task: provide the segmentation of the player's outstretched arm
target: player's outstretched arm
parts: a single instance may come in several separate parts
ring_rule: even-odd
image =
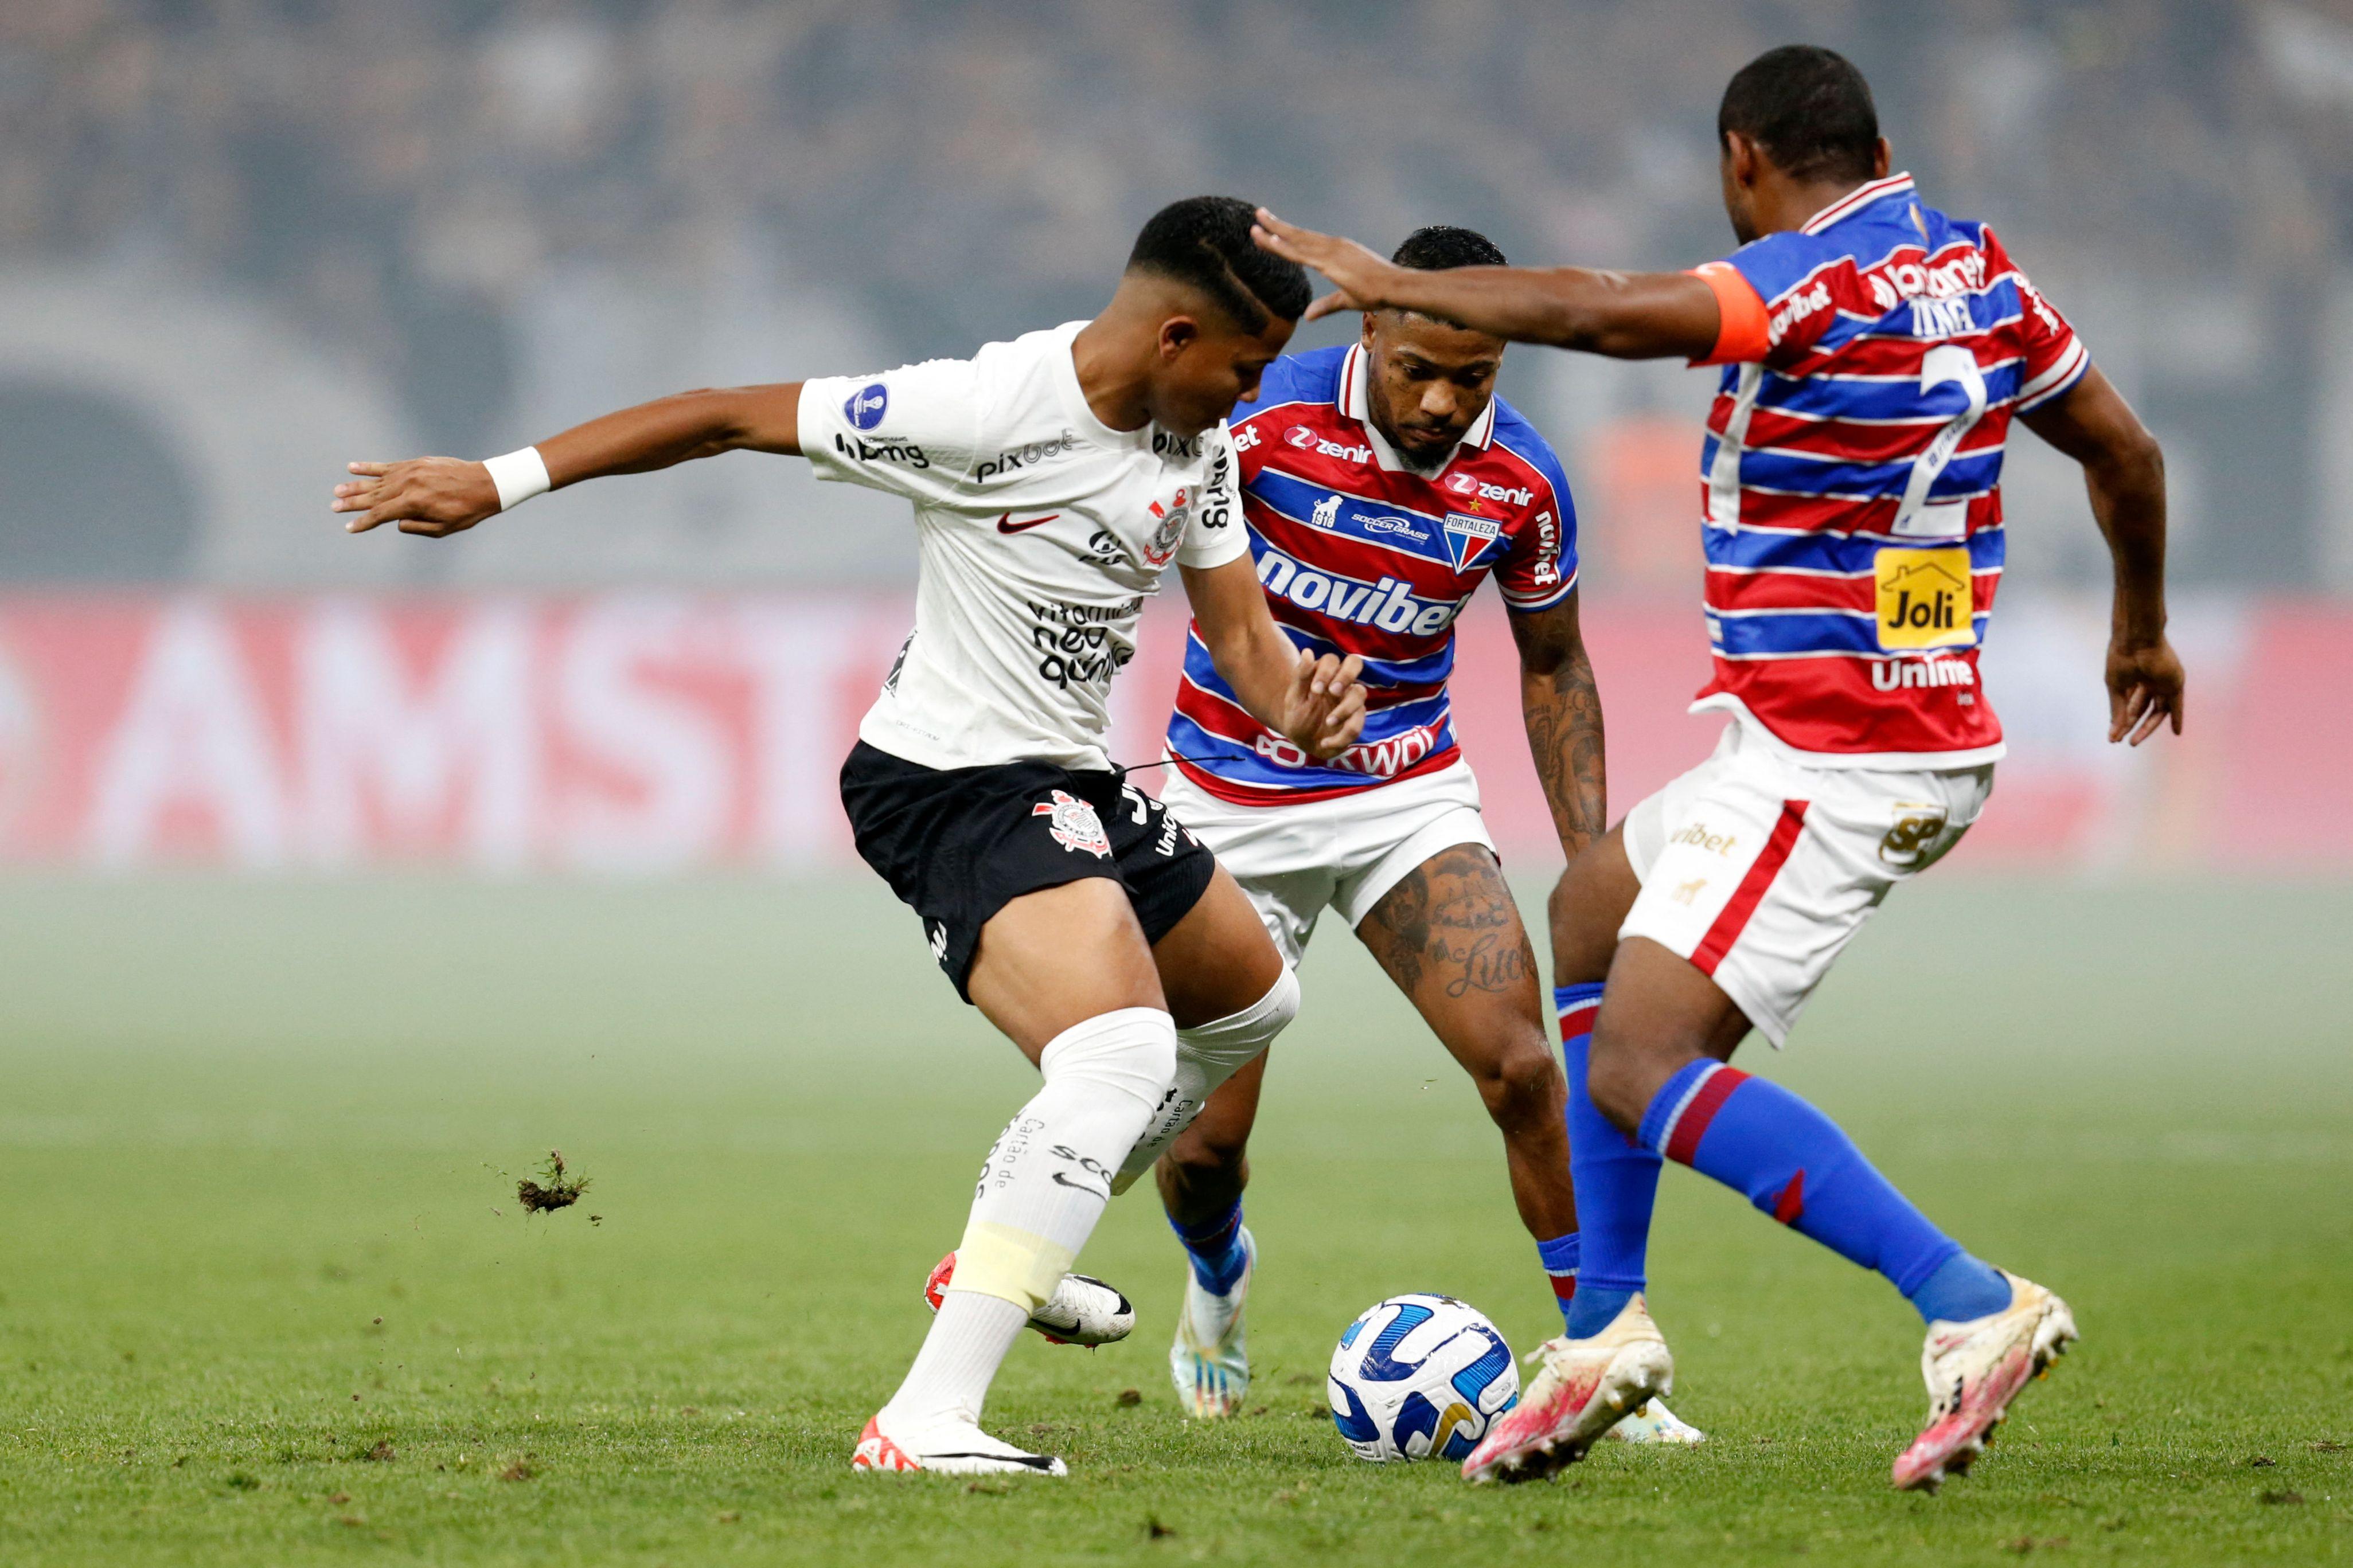
[[[1261,247],[1321,272],[1336,289],[1310,306],[1307,320],[1345,310],[1401,309],[1432,316],[1505,338],[1623,358],[1705,358],[1717,344],[1722,317],[1715,294],[1703,279],[1687,273],[1630,273],[1573,268],[1468,267],[1430,271],[1396,266],[1356,242],[1292,226],[1261,208],[1254,236]]]
[[[2095,365],[2067,392],[2021,417],[2031,430],[2084,467],[2092,510],[2112,555],[2115,587],[2105,678],[2111,701],[2111,741],[2139,745],[2167,722],[2177,735],[2181,731],[2185,674],[2166,636],[2165,567],[2167,514],[2163,453],[2157,440]]]
[[[1559,604],[1531,613],[1514,613],[1509,616],[1520,656],[1522,708],[1530,752],[1567,859],[1572,860],[1607,828],[1607,801],[1602,710],[1593,669],[1582,638],[1577,590],[1573,588]]]
[[[335,487],[332,510],[354,515],[344,527],[356,534],[395,521],[401,531],[438,538],[463,531],[533,494],[602,476],[649,471],[739,448],[798,456],[798,383],[686,392],[598,417],[521,451],[486,462],[432,457],[392,462],[353,462],[347,467],[354,478]]]
[[[1212,568],[1179,567],[1197,626],[1219,672],[1252,716],[1321,761],[1335,756],[1356,743],[1363,729],[1367,691],[1358,679],[1363,666],[1360,657],[1317,656],[1294,647],[1271,618],[1250,554]]]

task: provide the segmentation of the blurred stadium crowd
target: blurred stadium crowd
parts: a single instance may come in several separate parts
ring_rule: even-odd
[[[1847,50],[1873,78],[1898,157],[1940,206],[1992,220],[2169,441],[2189,574],[2211,583],[2353,582],[2353,468],[2327,433],[2352,416],[2353,17],[2222,0],[1823,1],[1317,0],[1247,6],[1185,0],[41,0],[0,8],[1,581],[191,577],[227,584],[343,581],[364,570],[318,539],[290,549],[341,458],[404,444],[470,455],[503,449],[596,409],[700,381],[777,378],[948,352],[1092,310],[1141,216],[1174,195],[1229,189],[1383,245],[1429,220],[1480,226],[1517,259],[1682,267],[1729,248],[1712,170],[1712,110],[1726,75],[1764,46],[1801,37]],[[846,579],[898,574],[902,548],[776,525],[778,507],[872,521],[797,479],[712,464],[720,478],[629,484],[576,516],[561,566],[486,541],[393,571],[430,581]],[[1618,532],[1630,574],[1649,569],[1635,535],[1686,505],[1699,376],[1522,353],[1507,389],[1562,438],[1599,543]],[[2095,552],[2074,545],[2013,558],[2063,583],[2087,571]]]

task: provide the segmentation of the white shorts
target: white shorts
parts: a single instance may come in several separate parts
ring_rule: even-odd
[[[1158,797],[1212,852],[1249,896],[1288,963],[1296,967],[1322,910],[1330,906],[1354,929],[1408,873],[1440,851],[1461,843],[1494,847],[1481,814],[1478,784],[1466,762],[1459,760],[1445,768],[1340,796],[1301,804],[1261,806],[1229,804],[1202,790],[1173,769]]]
[[[1831,963],[1892,888],[1943,857],[1975,821],[1991,791],[1992,763],[1942,771],[1903,772],[1803,766],[1736,719],[1711,757],[1636,806],[1625,820],[1622,842],[1642,889],[1619,934],[1658,942],[1707,973],[1773,1046],[1778,1048]]]

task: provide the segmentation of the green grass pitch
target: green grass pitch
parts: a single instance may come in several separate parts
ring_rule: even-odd
[[[1922,1414],[1916,1321],[1890,1290],[1684,1171],[1664,1180],[1651,1299],[1679,1357],[1677,1409],[1714,1436],[1693,1453],[1604,1448],[1554,1484],[1474,1491],[1448,1467],[1358,1464],[1322,1415],[1322,1369],[1337,1330],[1384,1294],[1437,1289],[1474,1300],[1524,1349],[1557,1326],[1476,1099],[1342,930],[1326,928],[1270,1081],[1250,1211],[1265,1258],[1252,1320],[1256,1413],[1212,1428],[1176,1415],[1164,1359],[1181,1264],[1147,1194],[1115,1204],[1085,1258],[1138,1301],[1134,1339],[1092,1354],[1024,1339],[997,1387],[991,1424],[1070,1458],[1067,1483],[852,1477],[848,1450],[920,1340],[923,1273],[956,1236],[976,1162],[1030,1078],[932,971],[917,929],[871,880],[648,887],[0,882],[0,1563],[34,1565],[390,1562],[577,1563],[1641,1563],[2343,1562],[2353,1558],[2353,1080],[2345,889],[2211,886],[2073,889],[1944,875],[1901,892],[1834,976],[1783,1058],[1754,1046],[1742,1059],[1818,1098],[1927,1209],[1974,1247],[2066,1293],[2085,1341],[2029,1394],[1977,1474],[1932,1499],[1889,1492],[1886,1468]],[[575,1209],[525,1217],[513,1189],[554,1145],[594,1184]]]

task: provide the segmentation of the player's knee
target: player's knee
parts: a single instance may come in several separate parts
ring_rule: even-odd
[[[1158,1178],[1165,1196],[1175,1194],[1181,1200],[1213,1201],[1240,1191],[1247,1180],[1247,1129],[1219,1130],[1196,1124],[1177,1139],[1160,1159]]]
[[[1224,1128],[1198,1123],[1173,1143],[1166,1156],[1181,1174],[1212,1174],[1239,1169],[1247,1160],[1248,1129],[1243,1127]]]
[[[1156,1008],[1131,1007],[1097,1015],[1064,1031],[1046,1046],[1039,1060],[1042,1075],[1050,1082],[1081,1078],[1134,1097],[1149,1110],[1162,1103],[1175,1082],[1177,1068],[1177,1036],[1168,1013]]]
[[[1619,832],[1588,847],[1565,868],[1547,899],[1547,924],[1552,945],[1555,984],[1597,983],[1606,978],[1617,946],[1617,933],[1640,890],[1640,880],[1633,874]]]
[[[1493,1121],[1506,1131],[1536,1124],[1557,1124],[1561,1116],[1566,1084],[1559,1066],[1540,1032],[1529,1030],[1524,1037],[1516,1037],[1480,1079],[1480,1089]]]
[[[1201,1067],[1211,1090],[1262,1052],[1295,1017],[1301,1005],[1301,991],[1295,973],[1286,966],[1268,991],[1248,1008],[1210,1023],[1179,1031],[1181,1056]]]
[[[1649,1106],[1653,1075],[1643,1051],[1621,1034],[1598,1028],[1593,1036],[1588,1055],[1588,1091],[1595,1107],[1613,1124],[1630,1134],[1637,1131]]]

